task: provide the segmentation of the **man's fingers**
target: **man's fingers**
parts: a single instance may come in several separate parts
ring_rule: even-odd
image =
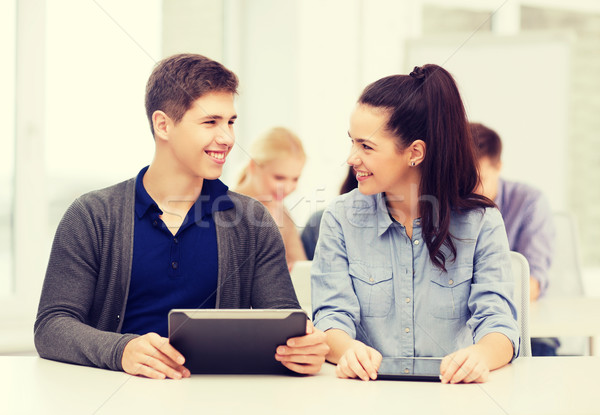
[[[318,330],[314,330],[314,331],[310,333],[303,336],[291,338],[285,344],[290,347],[304,347],[311,346],[322,343],[326,343],[326,336],[323,332]]]
[[[184,365],[185,359],[169,342],[167,338],[161,337],[155,333],[150,333],[148,337],[151,345],[167,356],[174,362],[178,365]]]
[[[302,374],[314,374],[319,372],[321,365],[307,365],[299,364],[292,362],[282,362],[283,365],[289,369],[295,372]]]
[[[150,367],[155,370],[162,373],[166,376],[173,379],[182,379],[183,374],[176,370],[159,359],[151,356],[146,359],[146,366]]]

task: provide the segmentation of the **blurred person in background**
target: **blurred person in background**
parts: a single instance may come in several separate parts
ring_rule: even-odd
[[[271,214],[278,226],[284,242],[288,267],[292,268],[294,262],[307,259],[300,238],[299,233],[284,202],[285,198],[296,189],[301,174],[306,161],[306,157],[301,140],[291,130],[281,127],[275,127],[266,132],[263,136],[254,142],[250,150],[250,161],[243,171],[235,189],[236,192],[249,196],[261,202]]]
[[[321,209],[312,214],[309,218],[301,234],[301,239],[308,260],[313,260],[315,249],[318,241],[320,224],[324,209]],[[356,178],[356,173],[351,165],[349,167],[347,175],[340,189],[339,195],[347,193],[358,187],[358,182]]]
[[[530,300],[533,302],[544,295],[549,284],[548,273],[551,264],[554,247],[555,233],[551,208],[546,198],[541,191],[524,183],[509,181],[500,177],[502,166],[502,142],[499,135],[495,131],[480,123],[470,123],[470,129],[475,145],[479,166],[480,184],[476,192],[487,197],[495,202],[503,217],[509,242],[510,249],[520,253],[528,260],[530,269]],[[558,338],[532,338],[532,355],[537,356],[555,356],[559,345]]]

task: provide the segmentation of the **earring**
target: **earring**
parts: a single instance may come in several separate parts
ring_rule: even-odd
[[[414,161],[411,161],[410,164],[411,167],[414,167],[416,165]]]

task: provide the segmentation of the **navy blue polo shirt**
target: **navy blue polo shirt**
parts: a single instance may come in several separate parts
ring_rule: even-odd
[[[215,225],[212,212],[234,208],[233,203],[226,193],[229,188],[219,180],[204,180],[200,196],[190,209],[177,233],[173,235],[159,216],[163,213],[144,187],[142,178],[149,167],[145,167],[139,173],[136,180],[133,257],[130,286],[125,314],[121,332],[140,334],[155,332],[164,337],[168,335],[168,312],[174,308],[215,308],[218,273],[218,251]]]

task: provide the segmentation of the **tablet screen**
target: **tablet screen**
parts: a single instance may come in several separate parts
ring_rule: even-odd
[[[440,372],[441,358],[383,358],[378,373],[377,379],[388,380],[407,380],[430,381],[440,381]]]
[[[238,310],[234,309],[222,310],[195,309],[191,310],[177,309],[169,312],[169,340],[172,346],[185,356],[185,366],[194,374],[292,374],[292,372],[275,359],[275,352],[277,347],[286,343],[288,338],[305,335],[307,316],[303,310],[281,310],[271,309],[267,310],[251,309]]]

